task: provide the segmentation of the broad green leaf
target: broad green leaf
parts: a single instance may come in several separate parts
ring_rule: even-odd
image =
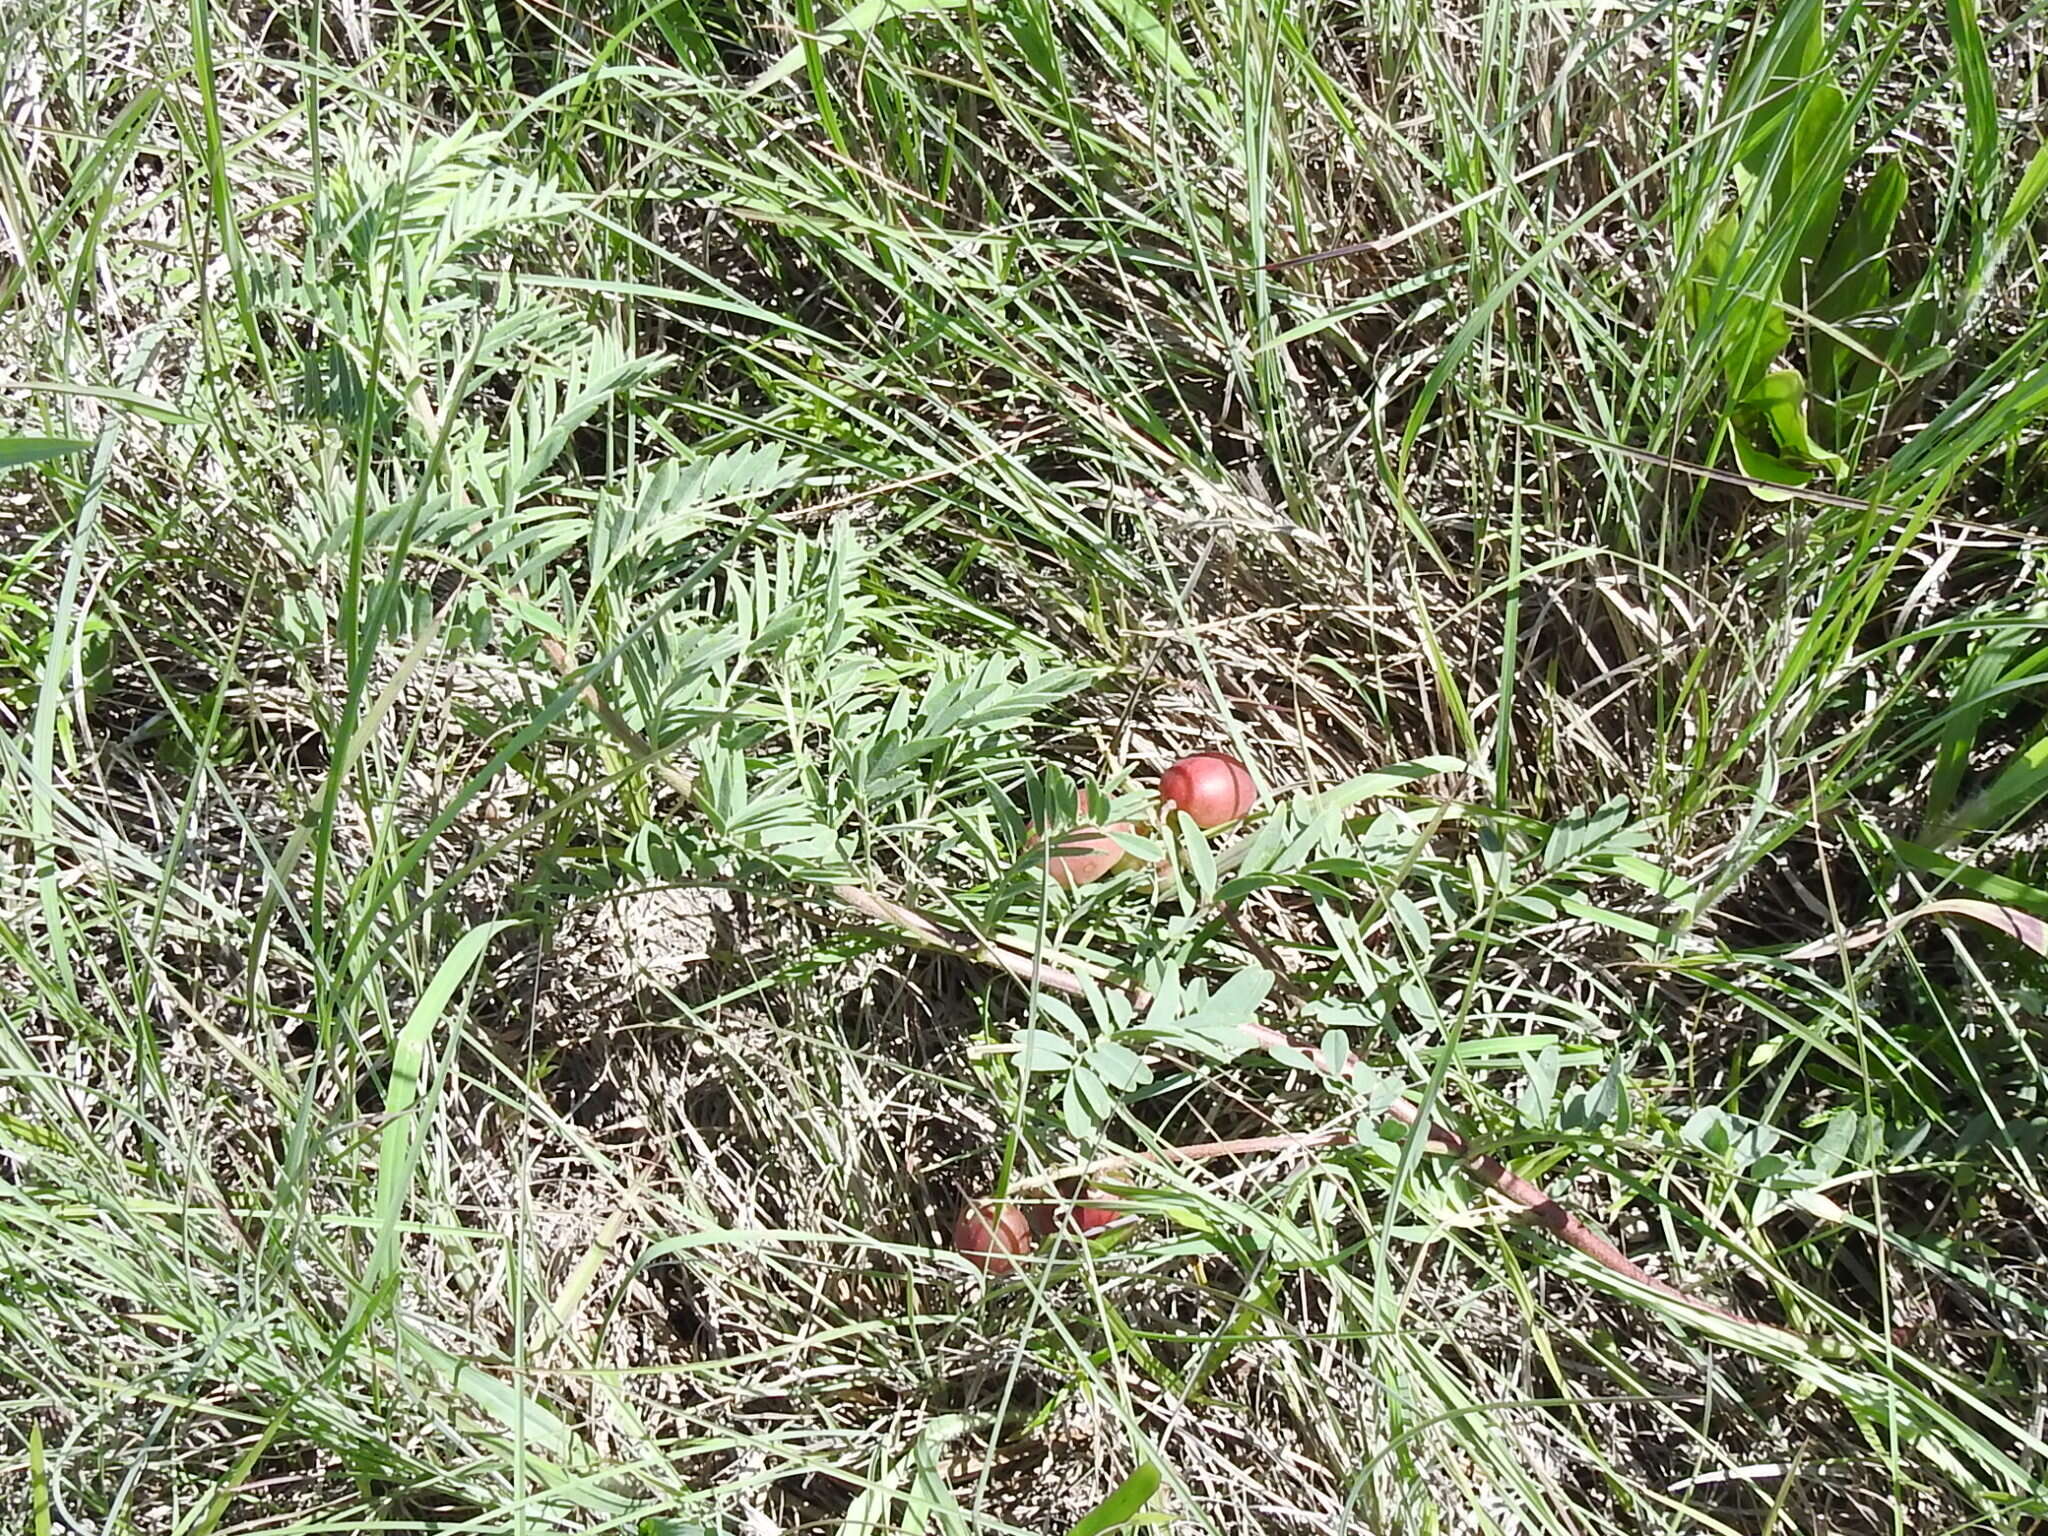
[[[2048,610],[2036,604],[2026,622],[2000,625],[1983,643],[1974,648],[1951,697],[1937,719],[1938,740],[1922,825],[1937,825],[1948,815],[1967,770],[1984,719],[1991,707],[2016,683],[2048,671],[2048,649],[2037,644],[2041,625],[2048,620]]]
[[[1075,1051],[1071,1041],[1049,1031],[1028,1027],[1018,1032],[1014,1038],[1017,1046],[1016,1063],[1019,1070],[1035,1073],[1052,1073],[1067,1070],[1075,1060]]]
[[[1082,1141],[1087,1141],[1096,1136],[1115,1110],[1115,1099],[1107,1087],[1088,1067],[1084,1061],[1076,1064],[1065,1078],[1062,1094],[1063,1121],[1069,1134]]]
[[[1809,334],[1809,366],[1828,441],[1838,445],[1852,437],[1864,408],[1845,399],[1860,364],[1875,369],[1874,359],[1889,356],[1896,337],[1850,323],[1893,302],[1892,275],[1888,253],[1895,224],[1907,196],[1908,184],[1903,167],[1895,157],[1881,165],[1852,207],[1814,274],[1807,303],[1814,322]]]
[[[1563,1063],[1562,1053],[1552,1044],[1527,1060],[1525,1068],[1527,1080],[1517,1099],[1517,1109],[1523,1123],[1533,1128],[1550,1128],[1553,1124],[1558,1083]]]
[[[1696,277],[1691,288],[1695,327],[1709,332],[1724,379],[1732,397],[1744,396],[1782,351],[1789,338],[1789,326],[1776,294],[1779,284],[1775,269],[1765,271],[1753,247],[1742,244],[1745,212],[1738,205],[1709,228],[1698,259],[1704,277]]]
[[[0,438],[0,470],[15,468],[83,452],[91,447],[90,442],[55,438],[14,436]]]
[[[1770,164],[1803,103],[1805,85],[1821,67],[1824,51],[1824,17],[1820,0],[1793,0],[1781,8],[1774,22],[1747,49],[1732,74],[1724,100],[1730,113],[1737,116],[1738,158],[1759,182],[1768,175]]]
[[[1709,226],[1702,240],[1695,264],[1697,270],[1685,286],[1685,301],[1689,321],[1696,330],[1704,328],[1712,316],[1718,294],[1734,264],[1741,220],[1739,209],[1730,209]]]
[[[1133,1521],[1141,1512],[1160,1486],[1162,1473],[1151,1462],[1142,1462],[1101,1502],[1068,1529],[1067,1536],[1101,1536]]]
[[[1143,1038],[1176,1042],[1188,1048],[1227,1059],[1249,1048],[1251,1040],[1243,1035],[1242,1026],[1254,1018],[1275,981],[1271,973],[1259,967],[1249,967],[1234,974],[1218,991],[1205,998],[1200,996],[1197,983],[1187,983],[1176,1001],[1178,1005],[1170,1014],[1157,996],[1140,1029]]]
[[[1730,1117],[1726,1111],[1714,1106],[1701,1106],[1685,1121],[1678,1133],[1681,1141],[1717,1157],[1726,1155],[1733,1142],[1734,1128]]]
[[[1618,1130],[1626,1130],[1626,1098],[1624,1093],[1625,1073],[1618,1064],[1586,1088],[1568,1096],[1559,1115],[1562,1128],[1575,1131],[1595,1131],[1614,1123]]]
[[[1907,176],[1899,158],[1884,160],[1854,203],[1817,266],[1806,304],[1813,315],[1828,321],[1845,321],[1874,309],[1889,297],[1891,287],[1887,254],[1893,231],[1908,194]]]
[[[1825,250],[1845,189],[1845,178],[1852,150],[1845,123],[1845,97],[1834,81],[1825,78],[1809,83],[1776,177],[1770,207],[1772,217],[1797,221],[1800,232],[1793,251],[1794,262],[1787,274],[1784,296],[1792,303],[1804,303],[1803,275]]]
[[[1847,462],[1814,440],[1806,421],[1806,384],[1799,371],[1785,366],[1771,369],[1756,389],[1737,409],[1754,412],[1762,419],[1777,444],[1778,456],[1792,464],[1826,470],[1838,477],[1847,474]]]
[[[1927,833],[1926,840],[1938,849],[1972,832],[2001,827],[2018,820],[2048,795],[2048,727],[2014,753],[1986,786]]]
[[[1814,1142],[1808,1156],[1809,1164],[1824,1177],[1832,1174],[1851,1153],[1863,1126],[1863,1117],[1856,1109],[1844,1107],[1834,1111],[1822,1133]]]
[[[1176,811],[1174,815],[1175,829],[1180,835],[1180,844],[1198,893],[1205,903],[1215,899],[1218,877],[1214,857],[1202,829],[1184,812]]]
[[[1798,489],[1811,482],[1814,471],[1810,468],[1792,464],[1752,444],[1740,429],[1730,432],[1730,438],[1741,472],[1752,482],[1748,489],[1762,502],[1790,501]]]
[[[1150,1082],[1152,1078],[1151,1068],[1138,1053],[1112,1039],[1097,1040],[1085,1057],[1085,1064],[1111,1092],[1122,1093]]]

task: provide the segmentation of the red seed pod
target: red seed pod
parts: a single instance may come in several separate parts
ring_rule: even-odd
[[[1112,836],[1112,832],[1134,833],[1135,829],[1131,822],[1116,822],[1107,826],[1085,825],[1054,834],[1052,838],[1053,852],[1044,860],[1047,877],[1067,890],[1090,883],[1123,867],[1131,858]],[[1085,815],[1097,810],[1093,797],[1084,794],[1081,809]],[[1035,848],[1045,839],[1035,827],[1025,847]]]
[[[1053,854],[1045,860],[1048,877],[1064,888],[1070,889],[1090,883],[1114,872],[1130,857],[1111,834],[1115,832],[1131,833],[1134,829],[1130,822],[1117,822],[1106,828],[1084,827],[1056,835]]]
[[[989,1275],[1000,1277],[1016,1272],[1015,1256],[1030,1253],[1036,1244],[1029,1220],[1020,1209],[979,1201],[964,1208],[955,1221],[952,1234],[954,1247]]]
[[[1173,764],[1161,777],[1158,788],[1165,807],[1182,809],[1204,830],[1239,819],[1249,812],[1258,798],[1250,774],[1238,760],[1226,754],[1211,752],[1191,755]]]
[[[1123,1213],[1107,1206],[1090,1202],[1086,1199],[1073,1207],[1073,1217],[1075,1224],[1084,1235],[1092,1236],[1108,1227],[1119,1219]],[[1089,1197],[1099,1197],[1099,1192],[1089,1191]]]

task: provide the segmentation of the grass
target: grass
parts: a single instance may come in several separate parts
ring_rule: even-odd
[[[2029,1533],[2048,1528],[2044,984],[2044,598],[2043,7],[2022,0],[1677,7],[1001,3],[292,6],[24,3],[0,25],[0,1511],[36,1535],[381,1532],[1184,1531]],[[1095,791],[1128,816],[1176,754],[1234,749],[1268,791],[1247,841],[1166,828],[1175,877],[1049,891],[1027,834]],[[990,1281],[945,1247],[958,1204],[1119,1154],[1292,1134],[1299,1151],[1126,1168],[1101,1183],[1137,1219]],[[1395,1093],[1569,1202],[1653,1274],[1778,1329],[1707,1317],[1581,1259],[1386,1118]],[[983,964],[989,945],[1085,974],[1065,992]],[[1255,1016],[1312,1054],[1251,1050]]]

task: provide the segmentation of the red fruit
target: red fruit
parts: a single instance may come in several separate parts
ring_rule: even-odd
[[[1135,830],[1130,822],[1117,822],[1107,828],[1083,827],[1057,835],[1054,844],[1056,851],[1046,859],[1046,874],[1057,884],[1068,889],[1087,884],[1114,872],[1123,865],[1129,856],[1111,834],[1115,832],[1131,833]]]
[[[1116,1222],[1123,1213],[1100,1204],[1082,1203],[1076,1205],[1073,1212],[1075,1224],[1084,1235],[1091,1236]]]
[[[1029,1220],[1021,1210],[988,1202],[969,1204],[956,1218],[952,1234],[954,1247],[989,1275],[1001,1277],[1014,1273],[1017,1267],[1012,1258],[1031,1252],[1036,1243]]]
[[[1045,860],[1046,875],[1055,883],[1068,890],[1092,882],[1122,867],[1130,857],[1110,834],[1114,832],[1132,833],[1135,829],[1131,822],[1117,822],[1107,826],[1085,825],[1056,834],[1053,840],[1054,851]],[[1081,809],[1086,814],[1096,809],[1092,797],[1084,795]],[[1025,847],[1035,847],[1041,842],[1041,836],[1035,828]]]
[[[1191,755],[1173,764],[1161,777],[1158,789],[1166,807],[1182,809],[1204,830],[1244,817],[1258,798],[1250,774],[1240,762],[1227,754],[1210,752]]]

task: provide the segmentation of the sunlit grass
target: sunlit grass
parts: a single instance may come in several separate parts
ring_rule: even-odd
[[[2030,1531],[2045,1507],[2041,977],[2018,914],[2048,915],[2039,855],[2043,379],[2038,7],[1697,9],[917,3],[823,11],[796,7],[154,9],[111,3],[0,21],[0,944],[0,1509],[34,1532],[1101,1530],[1144,1507],[1197,1531]],[[1262,842],[1180,850],[1180,879],[1046,892],[1027,838],[1091,788],[1139,816],[1158,768],[1197,745],[1237,750],[1266,786]],[[1066,1235],[998,1286],[939,1245],[958,1201],[1115,1151],[1350,1126],[1351,1145],[1143,1171],[1115,1191],[1142,1218],[1091,1248]],[[1575,1256],[1379,1118],[1394,1089],[1575,1206],[1655,1274],[1799,1337],[1702,1317]],[[846,885],[1111,980],[1094,999],[1028,989],[848,911]],[[1262,998],[1264,1020],[1371,1068],[1346,1085],[1231,1035]]]

